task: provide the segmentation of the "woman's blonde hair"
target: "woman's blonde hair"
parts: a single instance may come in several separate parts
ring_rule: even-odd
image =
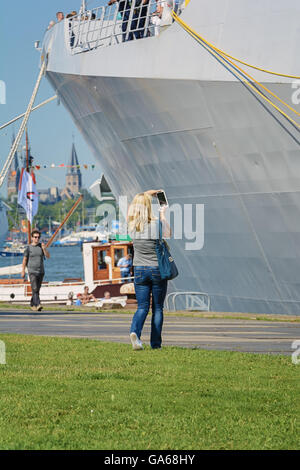
[[[130,232],[143,232],[146,225],[157,219],[153,216],[152,207],[152,196],[148,193],[138,193],[134,198],[132,202],[129,207],[128,214],[128,228]]]

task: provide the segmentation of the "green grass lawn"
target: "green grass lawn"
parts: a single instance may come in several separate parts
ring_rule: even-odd
[[[6,365],[0,365],[0,449],[155,449],[192,450],[199,449],[299,449],[300,365],[293,365],[290,357],[200,350],[169,347],[154,351],[147,347],[144,351],[133,351],[130,345],[114,343],[103,343],[93,340],[44,337],[5,334],[0,336],[6,345]]]

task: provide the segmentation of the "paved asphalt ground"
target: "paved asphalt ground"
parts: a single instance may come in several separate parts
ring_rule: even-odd
[[[163,346],[175,345],[183,347],[198,348],[214,350],[223,350],[291,355],[293,351],[291,347],[294,340],[300,340],[300,323],[294,323],[286,321],[275,322],[267,321],[203,318],[165,315],[163,331]],[[102,313],[93,314],[89,313],[65,313],[44,312],[39,314],[0,311],[0,333],[12,333],[32,335],[41,335],[80,338],[89,338],[103,341],[129,343],[129,332],[132,315],[128,314]],[[149,346],[150,326],[150,314],[145,323],[142,338],[143,343]]]

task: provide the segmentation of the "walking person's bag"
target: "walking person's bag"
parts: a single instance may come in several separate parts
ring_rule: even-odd
[[[156,251],[161,278],[164,280],[171,280],[178,276],[178,270],[174,260],[170,253],[169,248],[165,240],[162,239],[162,224],[159,219],[159,238],[156,244]]]

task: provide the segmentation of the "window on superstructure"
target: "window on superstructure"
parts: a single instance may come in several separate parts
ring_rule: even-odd
[[[114,266],[117,266],[119,260],[124,257],[124,248],[115,248],[114,251]]]

